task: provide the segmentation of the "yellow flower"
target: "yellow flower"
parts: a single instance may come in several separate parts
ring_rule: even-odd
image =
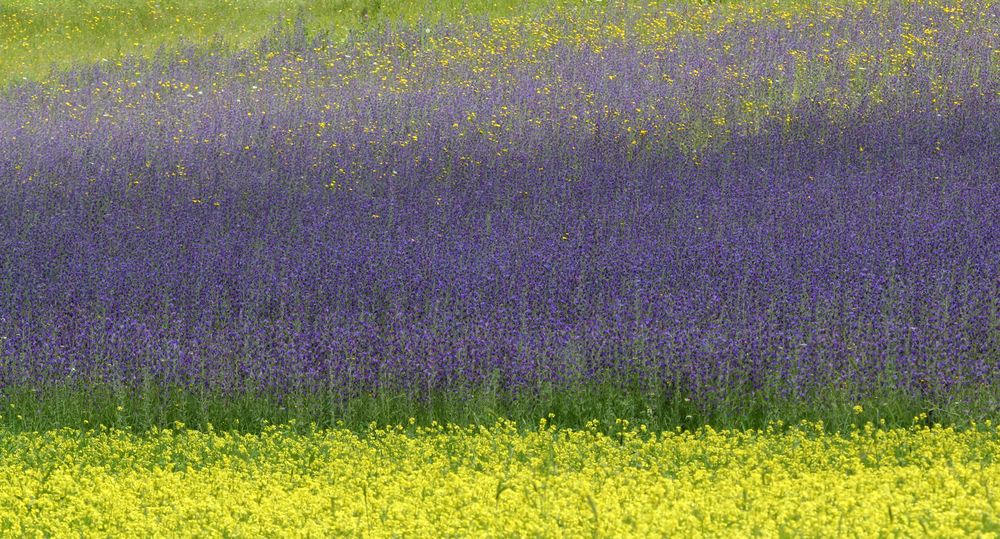
[[[173,430],[154,429],[142,435],[109,428],[85,433],[70,428],[46,433],[0,431],[0,445],[10,448],[0,466],[0,522],[17,522],[23,535],[164,535],[186,537],[210,535],[297,536],[435,536],[443,529],[470,536],[584,536],[597,529],[606,536],[677,536],[695,529],[708,536],[742,536],[781,528],[796,536],[824,536],[836,524],[859,535],[925,535],[928,528],[943,536],[980,535],[994,524],[1000,501],[985,494],[1000,490],[1000,432],[978,429],[865,429],[846,436],[825,433],[821,425],[804,422],[786,429],[655,432],[617,420],[614,436],[599,432],[595,420],[584,430],[554,428],[547,414],[535,429],[525,430],[503,419],[490,426],[439,425],[408,431],[400,427],[372,427],[363,437],[342,427],[299,434],[292,425],[271,425],[259,434],[190,430],[178,422]],[[858,504],[859,495],[879,503]]]

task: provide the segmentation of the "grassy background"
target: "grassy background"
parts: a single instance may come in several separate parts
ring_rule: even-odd
[[[277,24],[291,24],[300,17],[311,31],[325,31],[336,37],[389,21],[432,22],[442,17],[519,13],[551,6],[554,0],[495,0],[468,3],[457,0],[412,1],[357,0],[7,0],[0,4],[0,81],[44,79],[54,69],[66,68],[74,64],[111,61],[129,54],[150,54],[162,45],[170,47],[182,40],[197,43],[215,40],[229,47],[245,46],[259,39]]]
[[[148,56],[161,46],[172,48],[183,42],[238,48],[253,44],[277,25],[292,25],[300,18],[310,35],[324,32],[335,38],[345,38],[351,33],[387,24],[433,23],[443,19],[453,20],[461,17],[530,15],[537,12],[549,12],[561,7],[577,10],[617,10],[637,8],[644,4],[676,6],[678,14],[710,3],[724,11],[743,12],[748,3],[728,0],[650,0],[640,3],[631,3],[625,0],[482,0],[471,2],[460,0],[4,0],[0,5],[0,87],[14,80],[46,80],[53,70],[62,70],[77,64],[111,61],[133,54]],[[813,6],[814,0],[759,0],[749,3],[755,9],[791,9]],[[825,0],[822,5],[879,4],[886,0]]]
[[[599,421],[601,431],[615,428],[617,419],[626,419],[633,425],[646,424],[651,430],[693,430],[709,424],[716,428],[763,429],[780,421],[789,426],[803,420],[822,423],[831,432],[847,432],[854,426],[868,422],[890,428],[940,424],[959,428],[997,416],[989,395],[971,395],[962,402],[946,402],[891,390],[852,400],[836,390],[799,401],[772,395],[760,395],[755,399],[740,398],[708,405],[680,394],[651,394],[599,386],[551,392],[542,388],[537,395],[514,398],[484,389],[466,394],[438,394],[427,400],[401,394],[386,394],[342,400],[323,394],[292,394],[282,400],[262,395],[226,396],[176,388],[151,386],[139,391],[91,386],[48,388],[40,399],[40,392],[27,389],[6,388],[0,398],[0,428],[13,432],[43,431],[65,427],[94,428],[101,425],[143,432],[153,427],[172,428],[178,421],[190,427],[259,432],[269,425],[293,423],[301,428],[347,428],[360,432],[376,426],[409,425],[411,417],[417,426],[452,423],[463,426],[494,423],[499,419],[509,419],[526,431],[537,427],[539,419],[552,416],[561,427],[584,429],[593,420]]]

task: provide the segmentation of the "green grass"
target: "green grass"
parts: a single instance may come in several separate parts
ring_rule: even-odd
[[[442,17],[454,18],[463,15],[495,15],[505,13],[524,13],[549,7],[554,0],[496,0],[469,3],[456,0],[415,1],[363,0],[8,0],[0,3],[0,81],[23,80],[44,80],[51,72],[80,64],[117,60],[131,54],[150,55],[160,46],[171,48],[182,42],[201,44],[211,42],[233,48],[251,45],[276,25],[291,25],[301,17],[311,34],[325,32],[336,38],[391,21],[395,23],[433,22]]]
[[[281,400],[263,395],[226,396],[182,389],[150,386],[137,392],[83,384],[35,390],[7,388],[0,397],[0,427],[15,432],[43,431],[65,427],[80,428],[104,426],[144,431],[153,427],[170,428],[178,421],[190,427],[257,432],[269,425],[293,422],[301,426],[340,427],[362,432],[372,425],[406,425],[413,417],[418,425],[430,426],[433,422],[463,425],[491,424],[500,418],[512,420],[524,428],[535,428],[539,419],[553,413],[560,427],[584,428],[592,419],[611,429],[619,418],[657,430],[692,429],[709,424],[715,428],[764,428],[775,422],[821,421],[833,432],[842,432],[867,421],[890,428],[913,426],[915,419],[922,424],[960,427],[997,416],[995,396],[974,394],[963,402],[937,402],[929,398],[916,398],[901,391],[885,391],[854,402],[834,391],[797,401],[769,395],[704,404],[679,392],[672,394],[617,390],[609,386],[556,391],[542,390],[533,395],[516,398],[485,389],[454,394],[441,393],[425,400],[399,393],[357,397],[349,400],[336,400],[325,394],[295,394]]]
[[[128,55],[150,56],[161,46],[171,49],[182,43],[236,49],[254,44],[276,26],[291,26],[301,18],[309,35],[324,33],[336,39],[385,25],[432,24],[441,20],[459,20],[463,17],[496,16],[522,16],[550,12],[560,6],[588,11],[608,9],[612,11],[638,9],[645,3],[630,3],[623,0],[485,0],[473,2],[458,0],[6,0],[0,3],[0,87],[18,80],[45,81],[55,71],[102,61],[115,62]],[[710,4],[725,8],[732,3],[737,13],[743,4],[729,0],[652,0],[656,4],[676,5],[682,12],[689,7]],[[785,9],[814,5],[812,0],[759,0],[762,6]],[[850,4],[853,0],[825,0],[826,5]]]

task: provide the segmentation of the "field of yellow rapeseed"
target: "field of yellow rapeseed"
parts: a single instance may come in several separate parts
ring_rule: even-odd
[[[556,428],[542,421],[538,429],[520,433],[512,423],[466,428],[454,426],[374,428],[360,435],[345,429],[315,430],[302,435],[287,427],[271,427],[258,435],[189,430],[183,427],[137,435],[120,430],[83,431],[68,429],[43,433],[0,433],[0,533],[28,536],[372,536],[435,536],[446,530],[455,536],[796,536],[887,536],[996,537],[1000,530],[1000,432],[988,424],[960,431],[944,428],[879,429],[869,424],[845,434],[825,434],[822,424],[777,425],[764,431],[716,431],[707,427],[695,431],[654,433],[622,423],[611,436],[592,428],[577,430]]]

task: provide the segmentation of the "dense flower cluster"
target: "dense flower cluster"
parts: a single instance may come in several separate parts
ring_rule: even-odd
[[[106,384],[127,392],[139,387],[181,387],[221,394],[327,392],[336,399],[389,391],[421,396],[492,388],[508,396],[596,383],[689,397],[703,405],[760,394],[804,402],[830,392],[851,396],[887,388],[934,400],[974,395],[994,406],[1000,383],[1000,77],[1000,21],[994,4],[895,0],[805,6],[648,4],[566,6],[545,15],[458,19],[426,27],[396,25],[341,41],[308,36],[301,26],[272,34],[254,49],[231,55],[184,51],[78,69],[58,82],[12,86],[0,100],[0,386],[45,389],[62,384]]]
[[[419,537],[449,534],[483,537],[538,536],[660,537],[777,536],[894,536],[953,537],[995,533],[1000,529],[1000,433],[989,425],[958,432],[942,428],[878,429],[869,424],[843,436],[823,434],[822,425],[806,424],[763,431],[713,431],[647,433],[644,428],[621,424],[617,435],[550,427],[543,421],[538,429],[520,433],[509,423],[467,428],[450,427],[374,429],[361,436],[345,429],[300,434],[273,427],[259,435],[189,431],[182,427],[138,436],[122,431],[89,432],[67,429],[41,434],[0,432],[0,530],[4,535],[31,536],[121,535],[132,536],[316,536]]]

